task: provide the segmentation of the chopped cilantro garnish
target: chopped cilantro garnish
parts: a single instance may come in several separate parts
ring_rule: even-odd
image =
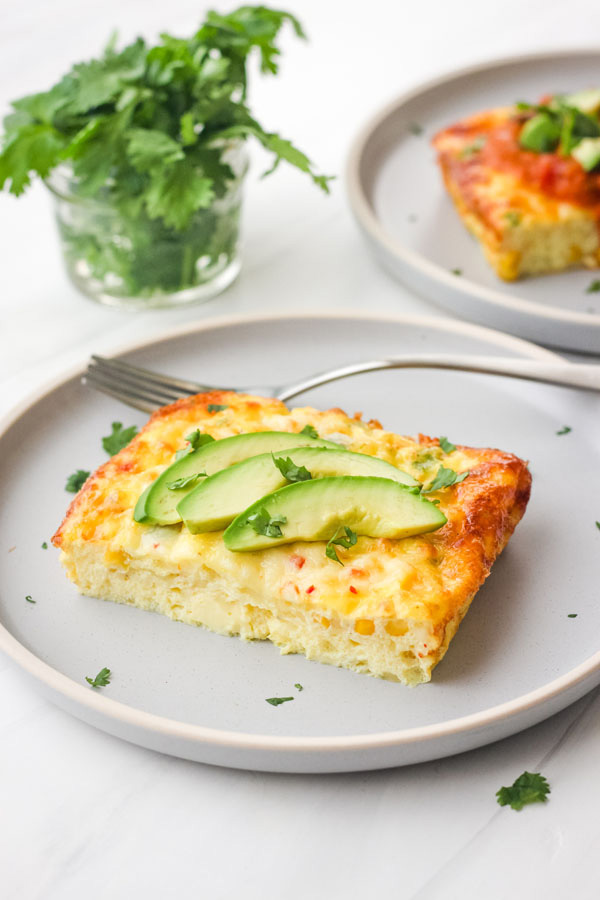
[[[586,293],[593,293],[600,292],[600,280],[593,280],[586,289]]]
[[[113,422],[111,434],[102,438],[102,445],[105,451],[111,456],[113,456],[130,443],[130,442],[137,433],[138,429],[135,425],[126,428],[119,422]]]
[[[90,471],[78,469],[77,471],[71,474],[68,478],[64,489],[69,492],[76,493],[79,491],[87,479],[90,475]]]
[[[436,474],[432,482],[428,488],[422,490],[422,493],[430,493],[462,482],[470,473],[469,471],[464,472],[459,474],[452,470],[441,465]]]
[[[411,134],[415,136],[421,136],[424,131],[423,127],[417,122],[413,122],[409,124],[408,130]]]
[[[463,272],[462,273],[462,269],[458,268],[453,268],[450,273],[456,276],[462,276]]]
[[[339,526],[331,539],[327,542],[325,553],[327,557],[337,562],[343,566],[345,564],[339,559],[334,545],[338,545],[348,549],[357,544],[357,534],[347,526]],[[342,530],[345,532],[346,537],[338,536]]]
[[[172,491],[180,490],[193,485],[201,478],[206,477],[206,472],[202,472],[179,478],[166,484],[167,488]]]
[[[509,787],[502,787],[496,794],[498,804],[502,806],[509,805],[515,810],[521,810],[525,805],[536,802],[545,802],[550,791],[549,784],[545,777],[538,773],[530,773],[526,771]]]
[[[470,143],[463,147],[459,154],[459,158],[463,159],[467,159],[471,157],[482,150],[485,145],[486,141],[485,137],[481,136],[476,138]]]
[[[291,697],[278,697],[266,698],[266,702],[273,706],[278,706],[286,702],[293,701],[295,697],[289,696]]]
[[[207,411],[210,413],[215,413],[227,409],[229,405],[213,404],[207,404]]]
[[[247,522],[257,534],[268,536],[274,538],[282,536],[282,531],[280,526],[287,523],[287,518],[284,516],[275,516],[271,517],[268,511],[263,507],[258,512],[253,514],[248,517]]]
[[[295,683],[294,686],[298,691],[303,691],[304,688],[303,687],[300,683]]]
[[[105,667],[100,670],[100,672],[93,678],[86,676],[85,679],[93,688],[98,688],[103,687],[109,684],[111,677],[111,670]]]
[[[557,435],[564,435],[570,433],[572,430],[572,428],[566,425],[556,432]]]
[[[308,424],[303,427],[300,433],[316,439],[318,439],[319,435],[314,426]]]
[[[595,523],[598,530],[600,530],[600,521],[596,521]]]
[[[44,541],[41,546],[43,550],[44,549],[48,549],[48,545],[47,542]]]
[[[439,437],[439,443],[442,450],[446,453],[450,453],[456,450],[456,446],[451,442],[444,436]]]
[[[505,212],[503,217],[511,227],[516,227],[521,221],[522,215],[519,211],[510,210]]]
[[[25,599],[28,603],[35,604],[36,602],[32,597],[31,595],[27,595],[26,594]]]
[[[572,613],[567,615],[568,618],[576,618],[578,614]]]
[[[272,454],[273,462],[287,481],[292,483],[310,480],[312,477],[311,473],[303,466],[297,467],[290,458],[276,457]]]
[[[204,433],[197,429],[195,431],[187,435],[185,439],[190,445],[190,449],[194,451],[205,445],[214,441],[215,439],[209,434]]]

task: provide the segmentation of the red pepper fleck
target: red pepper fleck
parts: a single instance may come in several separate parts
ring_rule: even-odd
[[[312,593],[315,589],[315,587],[316,586],[312,585],[306,589],[306,593],[308,594]]]
[[[153,546],[154,549],[158,548],[161,545],[158,543],[154,543]]]
[[[353,594],[357,594],[358,592],[356,588],[352,585],[350,585],[349,589]]]
[[[295,565],[300,570],[304,565],[306,561],[304,557],[294,554],[290,556],[290,562]]]
[[[419,658],[424,658],[424,654],[423,654],[419,652],[418,655]]]

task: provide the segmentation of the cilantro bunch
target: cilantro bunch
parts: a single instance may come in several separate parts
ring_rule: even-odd
[[[122,235],[122,240],[109,246],[100,233],[82,229],[66,238],[80,243],[72,248],[100,278],[107,271],[116,272],[131,293],[158,282],[163,289],[185,286],[192,279],[192,263],[203,253],[217,253],[237,236],[237,223],[220,226],[216,218],[197,218],[225,195],[237,175],[230,164],[231,147],[252,137],[273,155],[269,173],[283,160],[305,172],[327,193],[329,177],[316,173],[308,157],[285,138],[264,128],[253,116],[248,106],[248,59],[257,56],[262,74],[277,74],[280,51],[276,42],[283,26],[289,24],[300,39],[306,37],[299,22],[292,14],[262,6],[243,6],[226,15],[209,12],[200,28],[189,40],[162,34],[159,43],[149,47],[141,38],[118,52],[113,38],[101,58],[78,64],[50,90],[18,99],[4,122],[5,131],[0,161],[0,186],[19,196],[30,184],[32,173],[45,178],[64,162],[72,167],[78,197],[103,200],[122,217],[139,224],[138,230]],[[178,233],[198,225],[187,252],[175,247]]]

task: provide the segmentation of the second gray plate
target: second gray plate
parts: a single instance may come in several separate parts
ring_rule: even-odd
[[[364,235],[378,259],[393,274],[423,296],[468,319],[551,346],[600,354],[600,294],[585,292],[597,273],[581,269],[509,283],[499,280],[485,260],[479,246],[463,226],[445,190],[429,140],[439,130],[468,115],[495,106],[504,106],[521,99],[534,101],[545,93],[568,92],[599,83],[600,57],[597,51],[569,51],[499,60],[451,73],[412,90],[382,110],[366,125],[352,146],[347,169],[347,185],[352,208]],[[462,276],[451,274],[457,268]]]

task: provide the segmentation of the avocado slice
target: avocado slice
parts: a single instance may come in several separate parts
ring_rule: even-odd
[[[600,162],[600,138],[584,138],[571,152],[571,156],[577,160],[586,172],[593,170]]]
[[[196,486],[197,480],[178,489],[169,489],[168,484],[199,474],[211,475],[240,461],[268,450],[278,451],[293,447],[306,446],[326,447],[338,449],[339,445],[322,439],[296,433],[264,431],[241,434],[206,444],[180,458],[167,468],[161,474],[141,495],[136,504],[134,511],[134,520],[139,523],[164,525],[177,523],[182,520],[176,508],[186,493]]]
[[[562,99],[567,106],[573,107],[588,115],[592,113],[597,112],[600,108],[600,89],[596,88],[588,88],[580,91],[565,95]]]
[[[297,541],[329,541],[344,525],[360,535],[398,539],[435,530],[443,526],[447,520],[437,506],[420,496],[417,489],[388,479],[364,476],[341,476],[306,481],[290,484],[258,500],[236,518],[224,533],[225,546],[232,551],[250,551],[263,549]],[[258,516],[260,520],[248,521],[252,516]]]
[[[415,486],[419,483],[411,476],[379,458],[342,449],[330,449],[314,447],[298,447],[282,453],[268,453],[255,456],[217,473],[204,480],[190,491],[177,506],[177,511],[190,531],[196,533],[221,530],[227,527],[232,520],[257,500],[287,485],[289,481],[281,472],[273,459],[285,460],[290,459],[297,468],[304,467],[305,473],[296,474],[295,480],[336,476],[370,476],[389,479],[403,484]]]

